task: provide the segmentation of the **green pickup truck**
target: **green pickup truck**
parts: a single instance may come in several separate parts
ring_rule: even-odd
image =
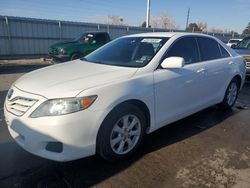
[[[83,57],[88,54],[110,41],[110,37],[108,33],[106,32],[86,32],[88,33],[83,33],[78,36],[78,37],[71,41],[61,42],[55,44],[49,47],[49,55],[55,63],[56,62],[63,62],[76,59]]]

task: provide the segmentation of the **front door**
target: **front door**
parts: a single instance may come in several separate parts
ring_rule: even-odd
[[[169,69],[158,69],[154,72],[155,92],[155,112],[156,124],[157,128],[182,118],[195,112],[200,110],[203,102],[204,94],[203,90],[205,86],[204,83],[204,66],[200,59],[197,43],[194,37],[187,36],[180,39],[172,45],[166,54],[164,58],[175,56],[179,57],[183,57],[185,61],[185,66],[181,68]]]

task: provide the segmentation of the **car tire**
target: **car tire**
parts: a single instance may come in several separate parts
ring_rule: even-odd
[[[235,78],[230,82],[230,83],[227,88],[224,98],[222,103],[220,103],[220,106],[225,109],[231,109],[234,105],[238,97],[238,96],[240,85],[239,81]]]
[[[84,57],[84,55],[80,53],[75,53],[71,55],[71,60],[75,60],[80,58],[83,57]]]
[[[52,65],[53,64],[61,63],[61,61],[59,59],[53,58],[51,60]]]
[[[108,161],[112,162],[122,160],[130,156],[137,150],[143,139],[145,135],[146,125],[146,119],[144,115],[140,109],[134,105],[127,103],[123,103],[112,110],[105,119],[102,124],[99,130],[97,138],[97,153],[103,158]]]

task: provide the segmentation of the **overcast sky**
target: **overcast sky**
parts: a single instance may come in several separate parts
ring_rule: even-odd
[[[139,26],[145,20],[146,14],[146,0],[0,0],[0,15],[19,16],[26,17],[39,18],[63,20],[93,22],[104,22],[108,15],[114,15],[122,17],[127,25],[135,25]],[[157,16],[166,11],[172,17],[179,29],[184,29],[186,23],[187,9],[191,7],[190,22],[206,22],[209,28],[219,28],[223,29],[234,30],[241,33],[250,21],[250,0],[151,0],[151,16]]]

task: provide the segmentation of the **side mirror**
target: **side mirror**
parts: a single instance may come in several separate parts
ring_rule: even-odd
[[[161,64],[161,67],[164,69],[171,68],[169,69],[174,68],[180,68],[184,67],[185,63],[185,62],[184,58],[180,57],[169,57],[165,59],[164,60]]]
[[[231,47],[233,49],[237,48],[236,47],[236,44],[232,44]]]

